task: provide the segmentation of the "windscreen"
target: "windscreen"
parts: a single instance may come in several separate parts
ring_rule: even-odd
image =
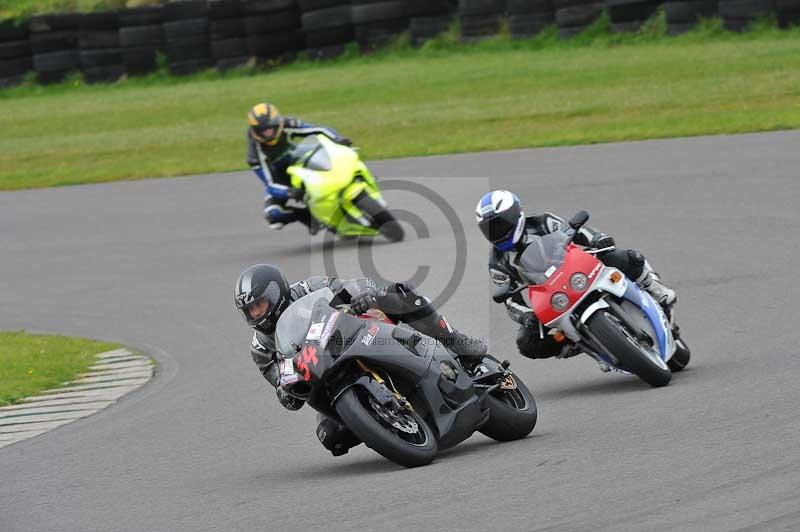
[[[563,262],[566,252],[564,246],[568,238],[565,233],[558,231],[547,235],[533,237],[519,258],[518,264],[522,274],[530,284],[543,284],[549,276],[559,268]]]
[[[290,305],[279,318],[276,328],[276,348],[281,355],[288,357],[293,357],[297,351],[304,343],[311,324],[311,320],[315,305],[322,300],[329,304],[335,295],[328,287],[310,293]]]
[[[330,155],[325,147],[319,140],[316,135],[312,135],[305,138],[292,149],[292,159],[295,161],[302,161],[302,165],[306,168],[316,171],[329,171],[332,167]]]

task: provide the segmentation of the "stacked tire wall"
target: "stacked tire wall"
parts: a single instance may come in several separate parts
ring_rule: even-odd
[[[30,39],[33,65],[39,81],[46,84],[64,80],[71,72],[79,70],[78,39],[80,19],[80,14],[54,14],[52,15],[39,15],[31,18],[29,25]]]
[[[407,1],[402,0],[353,0],[352,15],[356,40],[362,50],[371,50],[385,44],[392,38],[408,30],[409,22]]]
[[[302,26],[305,38],[306,50],[312,58],[323,58],[335,56],[344,51],[344,45],[354,40],[355,36],[350,0],[298,0],[301,13]]]
[[[511,34],[513,38],[525,38],[533,36],[537,34],[555,22],[555,14],[552,0],[508,0],[507,4],[509,28]]]
[[[419,45],[447,31],[450,26],[457,8],[456,4],[452,4],[447,0],[406,0],[409,18],[409,33],[411,41],[414,45]]]
[[[80,19],[79,54],[81,69],[84,78],[88,83],[107,82],[115,81],[126,73],[119,41],[119,25],[118,13],[114,12],[84,14]]]
[[[154,6],[127,9],[121,10],[118,15],[119,29],[119,38],[123,61],[127,73],[133,75],[139,75],[154,71],[157,67],[157,54],[164,49],[164,36],[162,27],[163,17],[163,10],[161,6]]]
[[[209,32],[208,3],[204,0],[184,0],[164,4],[164,16],[163,29],[165,41],[165,51],[169,64],[169,71],[175,75],[184,75],[194,73],[214,66],[211,54]]]
[[[259,63],[268,63],[273,60],[292,54],[303,48],[303,36],[301,28],[300,10],[296,0],[246,0],[241,5],[249,54],[257,59]]]
[[[28,36],[28,28],[26,24],[17,24],[16,21],[9,20],[0,22],[0,88],[16,85],[22,82],[29,71],[33,70],[32,51]]]
[[[505,4],[504,0],[459,0],[459,20],[462,39],[467,42],[477,40],[495,35],[499,32],[501,25],[501,18],[505,11]]]
[[[19,84],[33,71],[40,83],[61,82],[71,73],[80,72],[87,83],[112,82],[126,75],[143,75],[159,68],[157,57],[163,52],[170,73],[183,75],[214,67],[221,71],[249,64],[271,64],[304,50],[313,59],[337,56],[353,41],[364,51],[376,49],[398,34],[407,33],[416,46],[448,30],[456,18],[464,41],[473,41],[497,35],[505,22],[513,39],[532,37],[555,22],[563,39],[579,34],[607,11],[614,32],[636,31],[663,6],[669,35],[687,32],[700,20],[719,16],[727,29],[740,32],[762,17],[774,17],[781,28],[800,24],[800,0],[579,0],[178,0],[159,5],[85,14],[63,13],[38,15],[24,21],[0,20],[0,88]]]

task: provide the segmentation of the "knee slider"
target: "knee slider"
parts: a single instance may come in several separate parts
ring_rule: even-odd
[[[322,419],[316,429],[316,434],[319,440],[325,448],[329,450],[335,456],[339,456],[347,453],[350,448],[356,445],[360,442],[347,427],[330,418]]]
[[[645,257],[638,251],[634,250],[628,250],[628,254],[629,260],[632,266],[638,266],[636,267],[644,266],[645,261]]]
[[[642,274],[644,270],[646,261],[644,256],[639,252],[635,250],[628,250],[628,255],[630,266],[630,270],[629,275],[634,279],[638,279]]]

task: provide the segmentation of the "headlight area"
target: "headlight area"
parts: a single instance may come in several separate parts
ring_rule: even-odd
[[[569,296],[562,292],[558,292],[552,295],[550,302],[553,309],[559,312],[561,312],[568,308],[570,304]]]
[[[570,278],[570,285],[573,290],[577,292],[582,292],[586,290],[588,285],[588,277],[584,274],[579,272],[573,274]]]

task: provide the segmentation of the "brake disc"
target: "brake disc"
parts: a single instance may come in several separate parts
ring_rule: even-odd
[[[383,421],[395,428],[405,433],[411,434],[415,434],[419,432],[419,427],[416,421],[410,415],[396,412],[392,409],[388,409],[375,401],[373,397],[369,397],[369,402],[373,409]]]

